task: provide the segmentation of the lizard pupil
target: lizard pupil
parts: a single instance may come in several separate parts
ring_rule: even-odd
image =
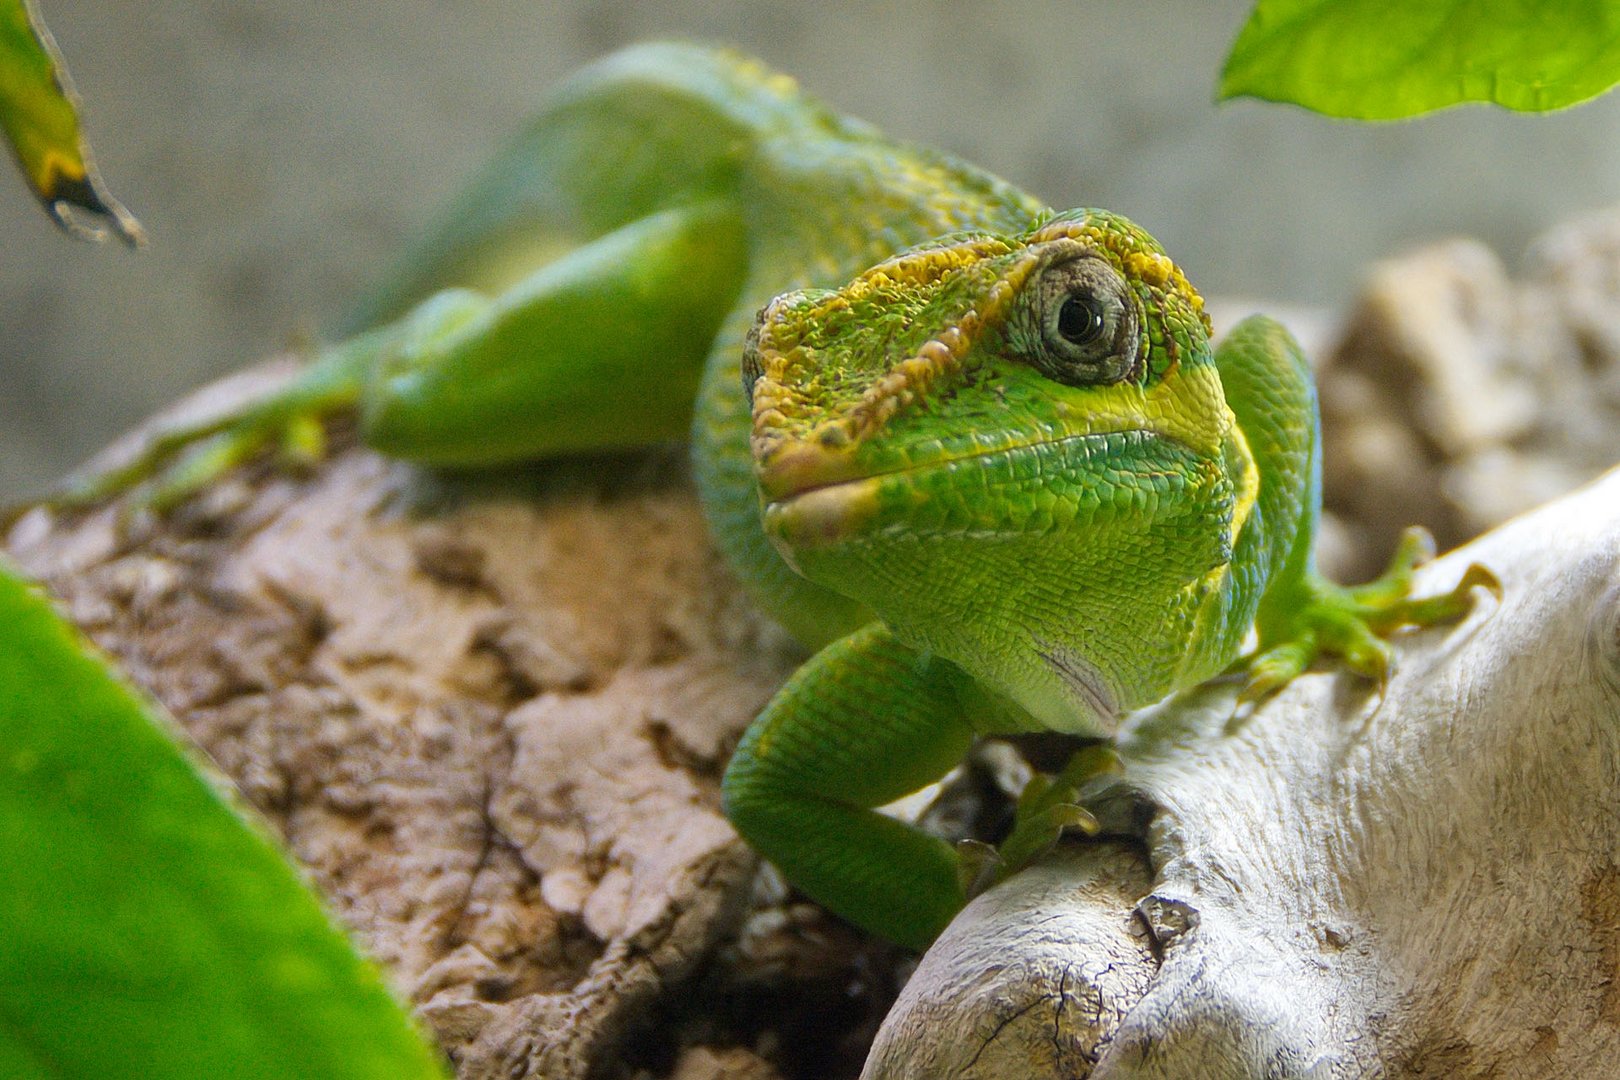
[[[1101,305],[1093,297],[1078,297],[1072,296],[1064,301],[1058,313],[1057,330],[1064,339],[1075,346],[1086,346],[1097,340],[1106,325]]]

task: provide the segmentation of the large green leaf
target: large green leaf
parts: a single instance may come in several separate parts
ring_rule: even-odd
[[[1294,103],[1333,116],[1373,119],[1406,117],[1469,101],[1492,102],[1518,111],[1547,111],[1586,101],[1620,82],[1620,4],[1612,0],[1424,0],[1396,4],[1383,0],[1260,0],[1227,59],[1219,87],[1220,98],[1244,96]]]
[[[54,220],[73,234],[99,240],[105,232],[82,223],[71,214],[70,206],[86,211],[131,245],[140,243],[144,236],[137,220],[104,188],[82,134],[70,81],[47,29],[26,0],[0,0],[0,132],[9,143],[28,183]]]
[[[410,1080],[443,1077],[442,1067],[370,966],[356,954],[266,836],[243,820],[170,738],[158,708],[119,680],[33,589],[0,565],[0,1074],[9,1080],[279,1078]]]

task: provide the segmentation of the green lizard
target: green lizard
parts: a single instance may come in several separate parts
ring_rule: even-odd
[[[1443,598],[1407,600],[1413,544],[1379,583],[1346,591],[1314,573],[1311,550],[1319,503],[1317,415],[1312,381],[1299,349],[1276,322],[1251,318],[1213,349],[1201,298],[1147,232],[1102,210],[1055,213],[1001,180],[937,152],[898,144],[801,96],[790,81],[729,53],[658,44],[613,55],[570,80],[368,312],[365,331],[326,352],[284,391],[218,422],[168,432],[128,468],[91,479],[63,501],[89,500],[142,481],[156,503],[172,502],[264,445],[311,446],[325,414],[357,407],[365,440],[382,452],[429,465],[472,466],[691,436],[695,478],[715,538],[758,603],[816,651],[747,732],[724,778],[725,806],[740,832],[810,895],[873,932],[921,949],[965,902],[963,860],[949,844],[872,809],[941,777],[982,733],[1049,730],[1106,737],[1126,712],[1227,669],[1255,626],[1260,648],[1249,668],[1254,693],[1280,687],[1325,651],[1376,678],[1385,669],[1391,627],[1459,616],[1483,571]]]

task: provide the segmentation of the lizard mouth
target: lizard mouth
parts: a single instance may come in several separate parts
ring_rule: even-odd
[[[767,536],[790,549],[824,547],[847,540],[888,519],[911,522],[920,531],[1005,531],[1015,527],[1016,506],[1037,501],[1016,496],[1010,488],[1041,489],[1056,463],[1095,459],[1108,442],[1164,437],[1142,428],[1117,431],[1062,435],[989,448],[973,449],[922,462],[909,462],[853,475],[855,464],[848,457],[825,455],[776,462],[760,472],[759,484],[764,497],[762,517]],[[1007,490],[1010,497],[987,498],[998,489]]]
[[[765,502],[762,515],[766,534],[792,548],[830,544],[846,538],[876,517],[883,485],[914,471],[907,469],[852,479],[829,481],[803,488]]]

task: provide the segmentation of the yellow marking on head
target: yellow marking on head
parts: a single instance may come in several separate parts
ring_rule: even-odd
[[[912,356],[902,360],[862,393],[854,405],[843,415],[820,428],[815,435],[826,445],[828,428],[836,428],[841,433],[830,438],[858,441],[884,425],[900,408],[911,403],[944,378],[960,372],[962,361],[985,326],[999,323],[1004,307],[1012,300],[1039,262],[1033,255],[1016,261],[987,291],[978,305],[958,315],[955,323],[921,345]],[[978,261],[977,256],[959,262],[964,267]]]
[[[987,238],[905,252],[878,263],[858,276],[841,290],[839,294],[858,300],[884,288],[899,286],[918,286],[932,284],[948,274],[987,259],[1006,254],[1014,249],[1002,239]]]
[[[755,361],[761,376],[753,386],[753,452],[787,490],[801,472],[821,483],[857,470],[848,451],[883,428],[895,415],[960,374],[975,343],[987,328],[999,325],[1042,260],[1041,245],[1060,239],[1075,240],[1113,260],[1131,281],[1139,281],[1209,327],[1201,298],[1172,260],[1144,232],[1107,219],[1053,222],[1020,239],[974,238],[900,254],[872,267],[836,292],[788,295],[766,308],[755,339]],[[948,276],[1014,254],[994,277],[984,277],[963,299],[969,306],[945,328],[840,403],[834,394],[809,392],[802,373],[816,365],[820,337],[836,338],[841,328],[874,307],[912,302]],[[1173,367],[1147,386],[1132,382],[1088,388],[1084,417],[1057,407],[1067,429],[1092,433],[1151,430],[1172,438],[1205,456],[1217,455],[1232,424],[1213,366],[1176,364],[1174,338],[1167,341]]]
[[[960,372],[962,360],[985,325],[996,322],[1035,266],[1035,258],[1020,259],[989,289],[979,305],[960,314],[954,324],[926,342],[865,389],[847,409],[817,426],[807,439],[831,450],[866,438],[945,376]],[[877,264],[812,308],[796,312],[795,325],[823,325],[830,316],[855,310],[867,302],[897,289],[914,289],[933,284],[949,274],[1015,250],[1003,240],[988,238],[906,253]],[[796,327],[784,326],[784,319],[766,316],[756,346],[763,379],[756,386],[753,411],[755,436],[799,410],[800,404],[787,386],[791,371],[806,360],[801,342],[777,341],[777,331],[784,328],[797,339]]]

